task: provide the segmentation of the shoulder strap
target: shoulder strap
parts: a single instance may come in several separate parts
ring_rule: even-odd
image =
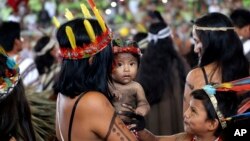
[[[205,81],[206,86],[208,84],[208,80],[205,69],[203,68],[205,67],[201,67]]]
[[[69,125],[68,136],[68,141],[71,141],[71,133],[73,121],[76,108],[78,103],[81,98],[86,92],[83,92],[77,99],[75,103],[74,104],[71,114]]]

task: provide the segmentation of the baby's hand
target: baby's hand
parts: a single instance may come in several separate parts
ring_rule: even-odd
[[[138,107],[137,109],[136,107],[135,113],[139,115],[144,116],[147,114],[148,110],[144,107]]]

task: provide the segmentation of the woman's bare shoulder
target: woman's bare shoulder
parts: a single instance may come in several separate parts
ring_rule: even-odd
[[[196,78],[196,77],[201,75],[202,71],[201,68],[195,68],[191,70],[190,70],[187,75],[187,79]]]
[[[200,69],[202,68],[196,68],[192,70],[188,73],[188,74],[186,78],[186,82],[187,84],[192,86],[194,88],[192,89],[196,89],[199,88],[205,84],[205,82],[202,70]]]
[[[87,92],[81,100],[80,104],[79,102],[80,107],[87,107],[85,108],[91,107],[92,109],[94,108],[98,110],[99,109],[103,109],[103,108],[112,106],[108,99],[107,98],[104,94],[96,91],[89,91],[91,92]]]

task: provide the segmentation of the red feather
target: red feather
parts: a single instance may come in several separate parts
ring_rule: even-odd
[[[250,109],[250,100],[247,101],[249,102],[247,102],[242,106],[238,109],[238,114],[241,114],[245,112],[249,109]]]
[[[95,4],[93,0],[88,0],[88,2],[92,9],[95,7]]]

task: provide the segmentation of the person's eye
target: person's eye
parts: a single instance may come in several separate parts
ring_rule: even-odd
[[[132,62],[131,61],[130,66],[133,66],[137,64],[136,62]]]
[[[117,63],[118,68],[119,67],[122,66],[122,63]]]
[[[194,113],[196,113],[196,110],[193,108],[191,108],[191,111]]]

